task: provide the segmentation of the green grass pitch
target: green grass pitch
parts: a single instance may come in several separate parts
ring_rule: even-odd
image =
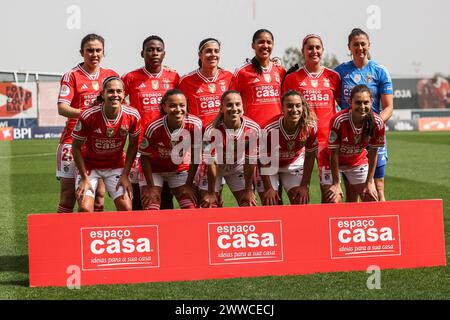
[[[75,291],[64,288],[28,288],[27,226],[27,213],[39,213],[56,212],[59,186],[54,176],[57,140],[0,141],[0,299],[269,299],[450,299],[450,267],[444,267],[394,270],[381,270],[381,289],[369,290],[366,285],[369,274],[362,272],[324,273],[308,275],[246,278],[218,280],[120,285],[87,286]],[[389,200],[418,199],[431,199],[442,198],[444,202],[444,218],[447,258],[449,258],[450,222],[450,133],[388,132],[389,160],[386,175],[386,195]],[[320,203],[317,169],[316,166],[311,184],[311,203]],[[224,200],[230,205],[234,205],[234,200],[227,192]],[[113,210],[112,202],[108,200],[106,210]]]

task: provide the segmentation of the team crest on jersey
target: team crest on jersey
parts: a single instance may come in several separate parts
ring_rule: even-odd
[[[82,128],[82,123],[79,121],[78,120],[74,128],[74,131],[80,131]]]
[[[271,82],[271,75],[269,74],[265,74],[263,75],[266,82],[269,83]]]
[[[122,136],[127,136],[128,134],[128,126],[121,126],[119,130],[119,134]]]
[[[146,149],[149,145],[149,144],[148,140],[144,137],[143,137],[140,144],[140,148],[142,149]]]
[[[168,90],[170,86],[169,82],[170,83],[171,82],[167,79],[163,79],[162,81],[163,87],[163,89]]]
[[[357,145],[361,142],[361,135],[355,135],[354,140],[354,144]]]
[[[310,79],[312,80],[309,82],[311,82],[311,86],[316,88],[317,86],[318,88],[318,80],[314,79]]]
[[[360,82],[361,78],[361,75],[359,74],[355,74],[354,79],[355,82]]]
[[[151,82],[151,86],[153,90],[157,90],[159,87],[159,81],[157,80],[152,80]]]
[[[222,92],[225,92],[226,90],[226,85],[224,80],[221,80],[220,82],[219,80],[219,84]]]
[[[326,78],[324,78],[323,81],[324,88],[325,87],[329,88],[330,86],[330,80]]]
[[[99,83],[97,81],[93,81],[92,84],[92,88],[96,91],[98,91],[100,88]]]
[[[280,78],[278,74],[273,75],[275,76],[275,79],[277,83],[281,83]]]
[[[114,128],[110,128],[112,127],[106,129],[106,135],[111,138],[112,137],[114,136]]]
[[[292,151],[292,149],[293,149],[295,145],[295,141],[288,141],[287,143],[287,147],[288,151]]]
[[[331,130],[329,136],[329,143],[334,143],[337,139],[337,133],[333,130]]]
[[[371,83],[373,81],[373,77],[370,73],[368,74],[367,74],[366,78],[366,82],[369,83]]]
[[[216,84],[214,83],[209,83],[208,86],[208,91],[211,93],[215,93],[216,91]]]

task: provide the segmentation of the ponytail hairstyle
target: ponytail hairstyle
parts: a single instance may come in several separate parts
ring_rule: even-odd
[[[166,103],[169,97],[179,94],[185,96],[183,92],[180,90],[176,88],[166,91],[166,92],[162,98],[160,104],[160,112],[161,116],[167,115],[166,114],[166,112],[165,112],[163,107]]]
[[[222,123],[224,118],[224,114],[222,110],[222,105],[226,97],[231,94],[238,94],[240,97],[240,92],[235,90],[228,90],[224,92],[221,97],[221,107],[218,113],[212,123],[213,127],[217,129],[221,123]]]
[[[203,40],[202,40],[199,45],[198,49],[198,53],[201,53],[205,45],[210,42],[214,42],[218,44],[220,50],[221,46],[221,44],[217,39],[213,38],[207,38]],[[198,64],[200,68],[202,67],[202,63],[200,57],[198,60]]]
[[[247,62],[252,64],[253,67],[257,74],[260,75],[264,72],[260,63],[256,58],[256,56],[249,61],[247,58]],[[274,40],[274,38],[273,33],[266,29],[258,29],[254,34],[252,39],[252,43],[253,45],[262,33],[268,33],[271,37],[273,42]]]
[[[366,37],[370,44],[370,39],[368,34],[366,32],[359,28],[353,28],[351,32],[348,37],[348,47],[350,47],[350,44],[354,37],[362,35]],[[370,61],[371,57],[370,53],[368,53],[368,54],[368,58]]]
[[[102,95],[105,91],[106,87],[108,83],[114,80],[120,81],[121,82],[123,87],[124,87],[124,84],[121,78],[117,76],[112,76],[105,78],[102,84],[102,92],[101,90],[94,102],[93,105],[99,105],[103,103],[104,101]]]
[[[317,118],[315,114],[310,108],[308,103],[306,99],[302,94],[297,91],[290,89],[284,93],[281,99],[281,103],[283,107],[284,105],[285,99],[290,96],[299,96],[301,100],[303,108],[303,110],[299,123],[298,122],[299,133],[302,137],[306,136],[308,132],[308,127],[313,126],[316,121]]]
[[[368,115],[364,120],[362,129],[363,135],[370,138],[374,136],[376,125],[374,117],[372,107]],[[350,95],[350,102],[351,102],[355,94],[359,93],[366,92],[369,94],[371,99],[373,99],[372,93],[370,89],[366,85],[362,84],[359,84],[352,88]]]

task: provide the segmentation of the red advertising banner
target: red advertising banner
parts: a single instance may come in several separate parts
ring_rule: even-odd
[[[37,100],[36,96],[37,88],[35,82],[30,82],[26,84],[21,83],[20,85],[9,82],[2,82],[0,85],[0,119],[27,118],[37,118]]]
[[[438,117],[436,118],[422,118],[418,119],[419,129],[419,131],[450,131],[450,117]]]
[[[28,216],[30,286],[66,286],[72,273],[67,270],[79,270],[80,285],[194,280],[279,275],[285,275],[362,270],[366,271],[369,265],[378,265],[380,269],[425,267],[446,265],[442,200],[413,200],[364,203],[324,204],[283,206],[178,210],[154,212],[145,211],[109,213],[33,214]]]

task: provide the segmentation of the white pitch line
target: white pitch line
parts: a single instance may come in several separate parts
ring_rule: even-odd
[[[5,159],[20,158],[37,157],[42,157],[46,156],[55,155],[55,153],[41,153],[39,154],[34,154],[16,155],[4,156],[0,156],[0,159]]]

